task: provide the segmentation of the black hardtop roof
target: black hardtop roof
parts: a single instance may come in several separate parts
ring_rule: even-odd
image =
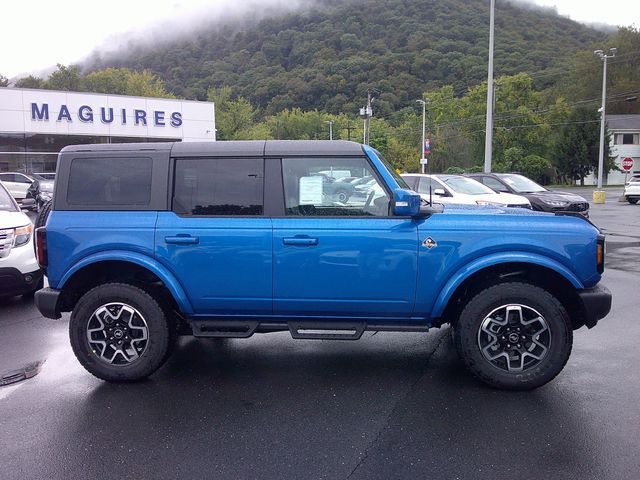
[[[73,145],[63,148],[61,153],[74,152],[137,151],[170,151],[173,157],[188,156],[292,156],[308,155],[328,156],[333,155],[348,156],[363,155],[362,144],[354,142],[339,140],[260,140],[258,141],[219,141],[197,142],[169,142],[98,144]]]

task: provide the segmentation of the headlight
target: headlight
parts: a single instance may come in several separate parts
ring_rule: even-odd
[[[566,207],[571,202],[563,201],[559,201],[543,200],[544,203],[550,206],[555,207]]]
[[[488,205],[502,207],[506,207],[506,204],[498,202],[494,202],[481,200],[479,200],[475,202],[478,205]]]
[[[33,231],[33,227],[31,224],[26,226],[17,228],[15,229],[14,238],[14,246],[17,247],[27,244],[29,242],[31,235]]]

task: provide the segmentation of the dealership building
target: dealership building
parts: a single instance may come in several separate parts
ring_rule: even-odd
[[[27,173],[55,171],[58,152],[65,146],[75,144],[182,141],[215,141],[216,136],[214,103],[206,102],[47,90],[0,88],[0,171],[14,171]]]

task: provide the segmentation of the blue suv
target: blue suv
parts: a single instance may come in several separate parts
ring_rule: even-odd
[[[36,248],[40,264],[45,269],[51,286],[36,293],[36,304],[42,314],[53,319],[70,310],[70,342],[79,361],[91,374],[108,381],[135,381],[149,376],[165,362],[178,335],[245,338],[259,332],[289,331],[294,339],[359,339],[365,330],[419,332],[450,323],[459,355],[472,373],[493,387],[530,390],[549,381],[561,371],[570,356],[574,329],[593,326],[610,311],[611,294],[599,284],[604,265],[604,236],[585,218],[492,207],[461,207],[424,204],[374,148],[344,141],[252,141],[233,142],[88,145],[67,147],[60,153],[53,206],[45,227],[37,229]],[[341,199],[326,192],[325,183],[335,173],[355,178],[370,178],[365,194]]]

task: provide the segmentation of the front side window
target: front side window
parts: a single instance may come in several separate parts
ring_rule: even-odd
[[[444,186],[437,180],[430,177],[421,177],[418,188],[418,193],[425,194],[433,193],[433,190],[438,189],[444,189]]]
[[[190,158],[176,160],[173,205],[173,212],[184,215],[223,216],[257,216],[263,214],[263,197],[264,163],[263,159],[247,158]]]
[[[390,201],[389,197],[366,160],[360,157],[352,158],[294,158],[282,159],[286,214],[293,216],[388,216]]]

